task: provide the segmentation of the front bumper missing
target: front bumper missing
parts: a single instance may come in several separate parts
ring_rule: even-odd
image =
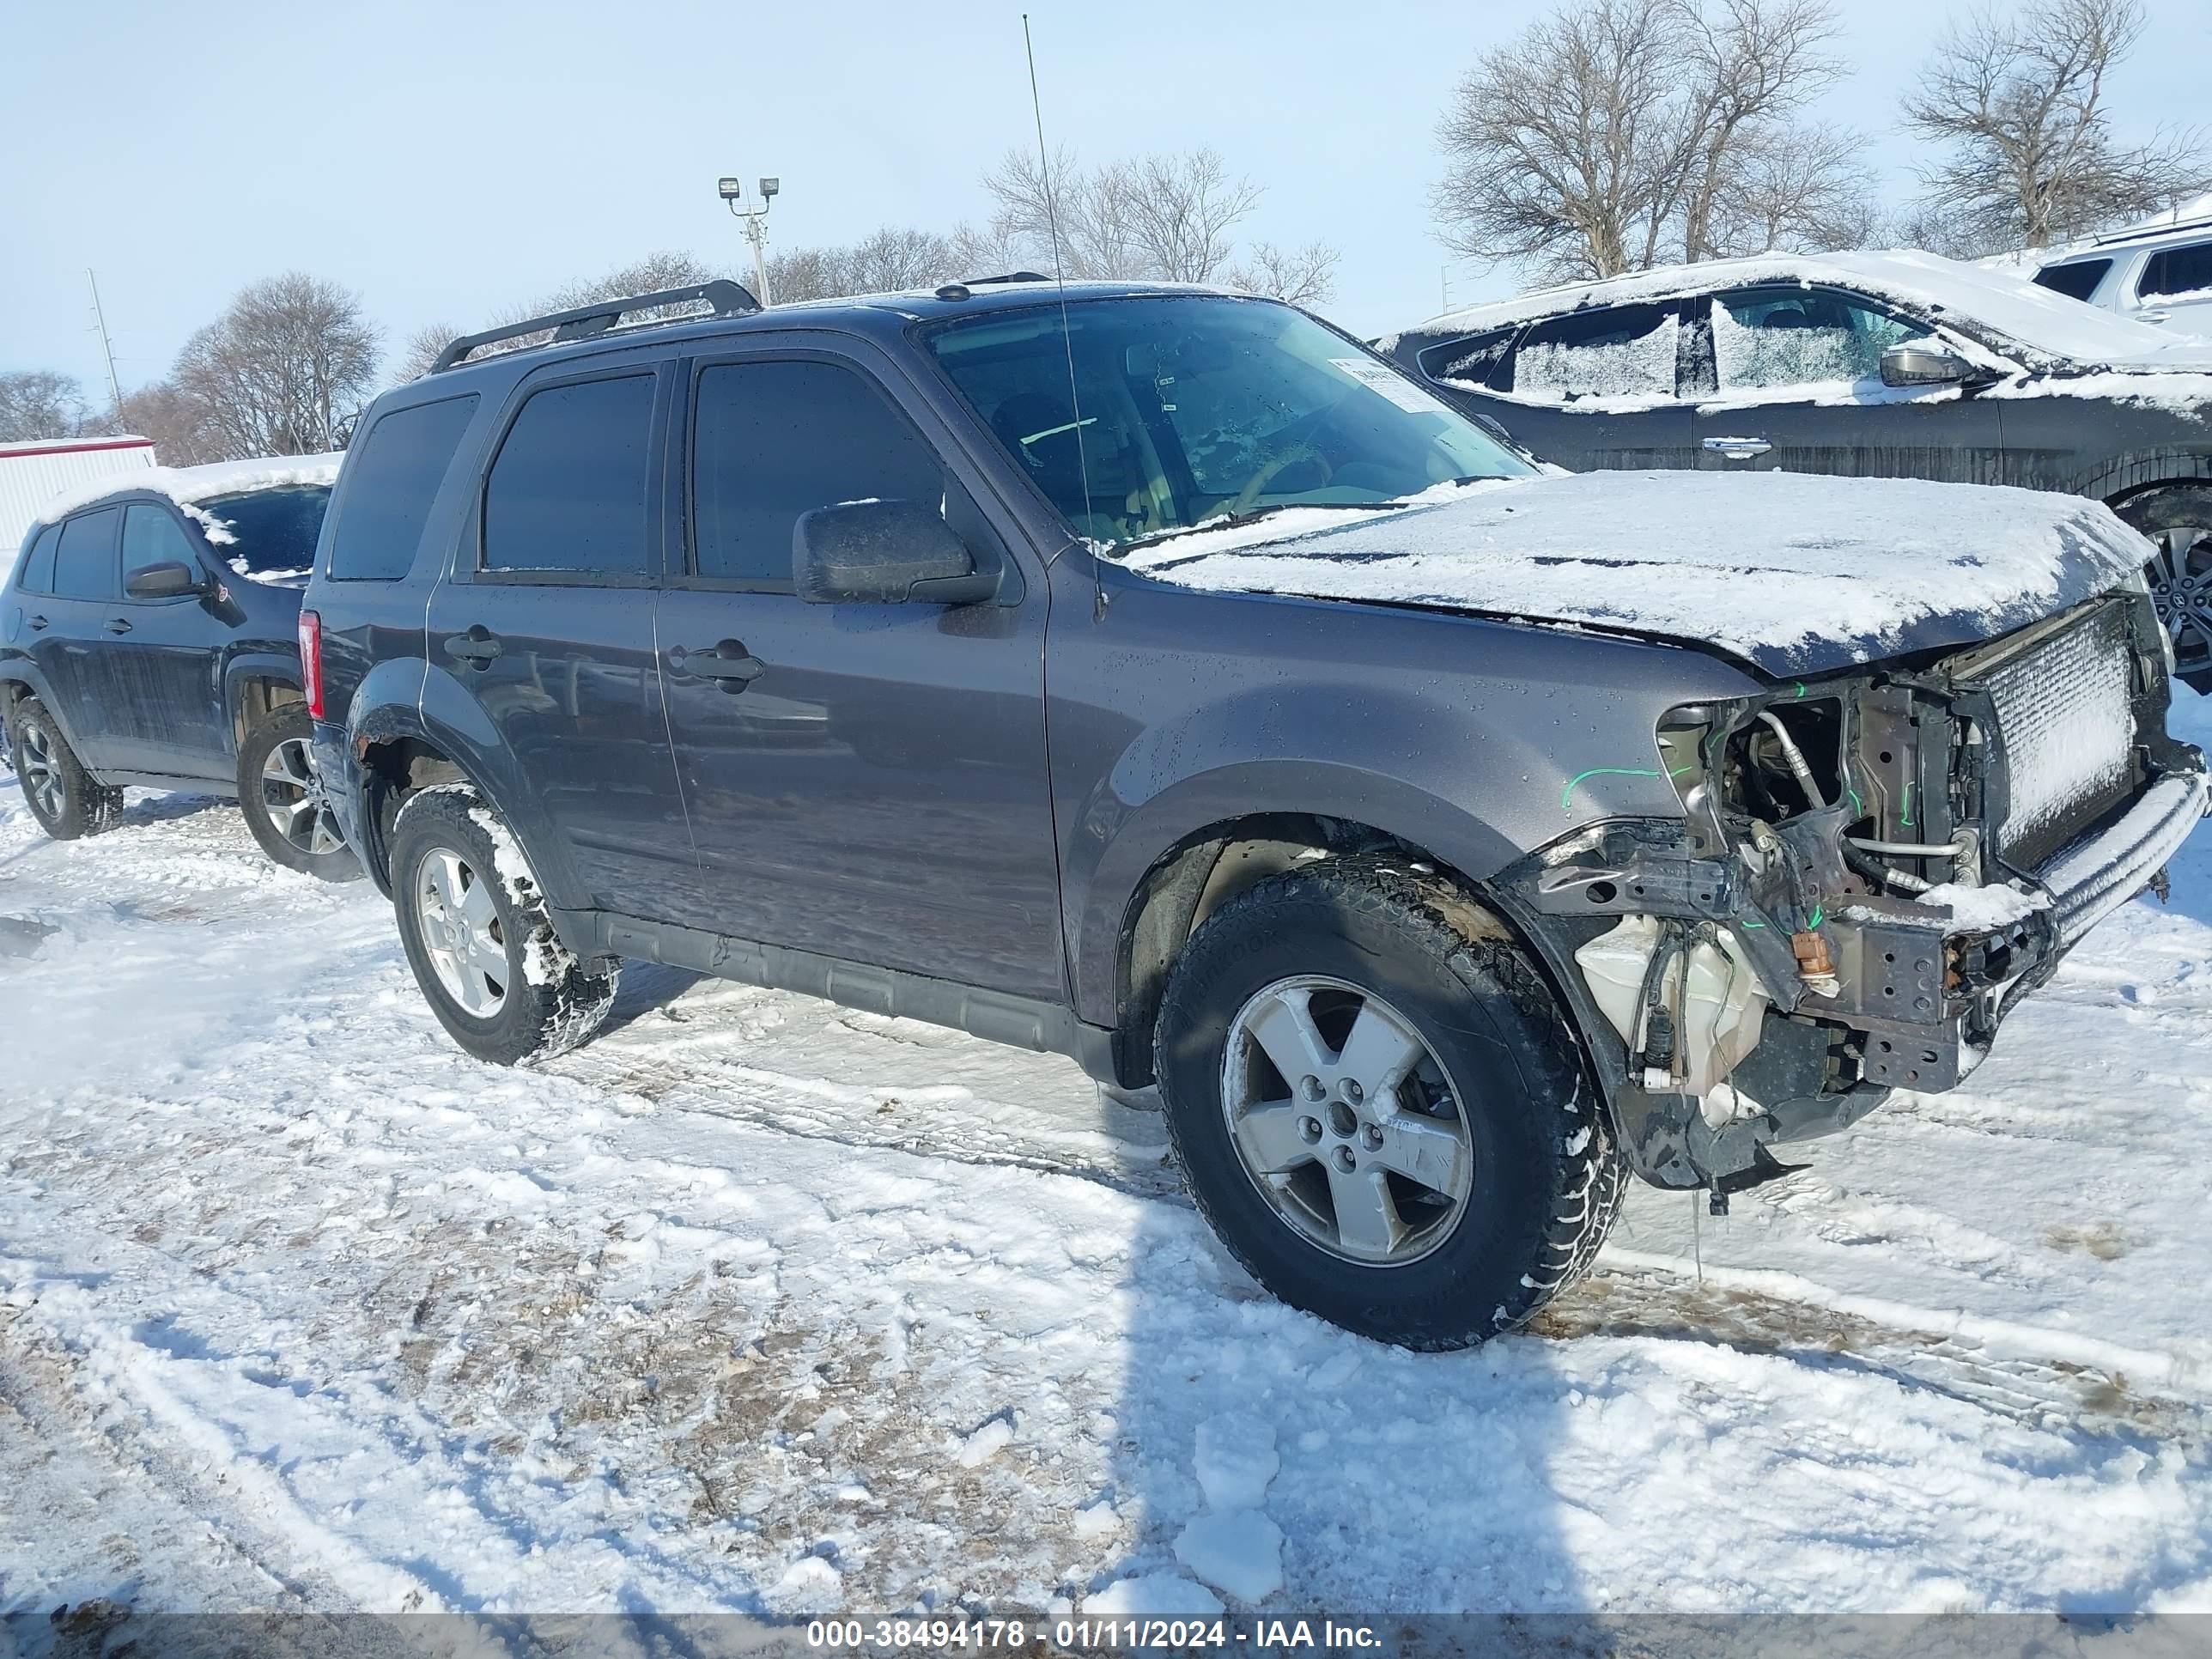
[[[1999,1024],[2022,997],[2051,977],[2067,952],[2106,916],[2153,884],[2212,803],[2201,755],[2185,747],[2118,817],[2048,858],[2002,926],[1978,925],[1944,908],[1870,895],[1844,897],[1816,925],[1833,955],[1838,982],[1834,995],[1815,995],[1791,969],[1776,917],[1753,900],[1749,876],[1729,857],[1688,857],[1677,827],[1639,821],[1594,827],[1506,872],[1502,895],[1550,960],[1582,1025],[1632,1163],[1646,1179],[1665,1187],[1741,1188],[1775,1170],[1767,1145],[1833,1133],[1856,1121],[1899,1085],[1934,1093],[1954,1086],[1985,1058]],[[1741,1113],[1734,1121],[1712,1122],[1696,1096],[1647,1091],[1576,968],[1574,951],[1624,915],[1641,913],[1730,930],[1756,963],[1772,1002],[1760,1045],[1731,1077]]]

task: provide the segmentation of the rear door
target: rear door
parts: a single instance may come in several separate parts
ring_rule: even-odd
[[[1889,346],[1935,333],[1935,325],[1858,294],[1792,284],[1731,290],[1712,297],[1708,315],[1691,324],[1710,338],[1710,379],[1701,389],[1696,422],[1702,467],[1716,471],[1771,470],[1829,475],[1996,483],[2006,480],[2000,404],[1954,386],[1890,388],[1881,380],[1881,356]]]
[[[1678,308],[1671,304],[1638,304],[1589,308],[1529,326],[1489,372],[1494,398],[1484,409],[1536,456],[1572,471],[1692,467],[1696,463],[1692,408],[1679,396],[1679,363],[1683,333]]]
[[[1014,563],[998,604],[808,605],[793,592],[795,521],[810,508],[867,498],[917,500],[938,506],[985,569],[1013,561],[1014,531],[963,478],[956,440],[884,360],[793,342],[696,360],[684,402],[689,509],[683,566],[661,599],[659,633],[669,713],[700,871],[684,908],[724,934],[1044,1000],[1065,996],[1043,716],[1044,583],[1041,568]],[[714,672],[747,656],[759,664],[749,680]]]
[[[663,915],[696,872],[675,781],[656,661],[653,610],[664,520],[663,452],[673,361],[662,352],[558,367],[522,383],[499,439],[451,577],[436,586],[428,603],[429,675],[446,675],[479,710],[522,798],[504,801],[526,842],[566,865],[566,875],[541,868],[557,904],[635,915]]]
[[[233,629],[222,613],[237,609],[217,595],[139,601],[128,595],[131,574],[153,565],[174,562],[208,576],[194,540],[174,510],[164,503],[134,501],[125,507],[122,535],[122,590],[108,623],[112,637],[105,647],[111,765],[130,771],[201,779],[228,779],[234,770],[230,738],[218,679],[224,643]]]
[[[80,760],[95,771],[116,769],[114,726],[104,683],[105,651],[116,636],[107,629],[117,611],[118,544],[123,510],[118,506],[77,514],[62,522],[55,556],[52,593],[43,603],[26,605],[30,654],[59,706],[55,711],[73,738]]]

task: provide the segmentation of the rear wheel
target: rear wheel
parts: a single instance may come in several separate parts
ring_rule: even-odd
[[[1520,1324],[1584,1269],[1607,1233],[1624,1193],[1626,1168],[1583,1069],[1578,1047],[1536,971],[1509,938],[1453,888],[1381,863],[1348,860],[1323,862],[1264,880],[1206,921],[1175,967],[1156,1031],[1156,1061],[1171,1138],[1194,1199],[1227,1248],[1262,1285],[1285,1301],[1362,1334],[1419,1349],[1462,1347]]]
[[[433,785],[408,799],[397,815],[391,839],[391,884],[402,942],[418,984],[442,1025],[464,1049],[480,1059],[507,1066],[558,1054],[587,1039],[604,1019],[614,995],[615,975],[592,972],[558,939],[529,861],[501,820],[470,785]]]
[[[344,841],[337,819],[325,794],[313,754],[313,721],[303,703],[290,703],[274,708],[249,731],[238,755],[238,792],[241,814],[258,844],[275,863],[335,883],[359,878],[364,872]]]
[[[97,834],[111,827],[123,811],[123,790],[101,785],[84,769],[48,712],[37,699],[28,699],[17,709],[13,724],[13,762],[26,801],[46,835],[64,842]]]
[[[2147,568],[2157,611],[2173,643],[2177,678],[2200,693],[2212,693],[2212,489],[2196,486],[2172,486],[2152,489],[2119,504],[2114,510],[2126,522],[2151,538],[2158,550]]]

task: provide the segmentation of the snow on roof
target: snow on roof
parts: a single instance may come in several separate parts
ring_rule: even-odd
[[[1780,676],[1812,672],[2002,634],[2117,585],[2142,567],[2148,546],[2100,502],[2027,489],[1897,480],[1689,471],[1602,472],[1493,483],[1433,504],[1414,504],[1318,526],[1305,514],[1285,536],[1275,520],[1192,532],[1130,550],[1124,562],[1155,579],[1199,588],[1434,606],[1710,643]]]
[[[48,522],[77,508],[125,492],[147,490],[165,495],[189,512],[212,499],[289,486],[327,486],[335,482],[343,456],[339,452],[310,456],[256,459],[184,468],[155,467],[112,475],[72,487],[49,500],[40,510],[40,522]]]
[[[1880,251],[1818,255],[1775,254],[1658,268],[1600,281],[1564,285],[1438,315],[1405,333],[1469,333],[1602,304],[1650,301],[1760,283],[1833,284],[1940,317],[1943,321],[1987,332],[2042,356],[2098,364],[2151,361],[2176,344],[2173,335],[2045,289],[2014,275],[1917,251]],[[1389,351],[1396,337],[1377,343]]]

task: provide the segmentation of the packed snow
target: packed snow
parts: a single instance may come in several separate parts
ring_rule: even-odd
[[[2100,503],[2045,493],[1904,480],[1844,479],[1780,473],[1606,472],[1489,483],[1441,501],[1291,529],[1274,517],[1169,538],[1135,549],[1126,562],[1155,578],[1190,587],[1433,605],[1709,642],[1778,674],[1814,672],[2008,630],[2116,585],[2142,569],[2148,546]]]
[[[341,452],[300,457],[262,459],[180,468],[154,466],[104,477],[70,489],[49,500],[40,512],[41,521],[50,522],[76,509],[125,491],[145,490],[165,495],[199,522],[210,542],[221,544],[234,538],[198,508],[209,501],[271,489],[334,484],[343,459]]]
[[[2175,908],[2127,905],[2015,1016],[1966,1088],[1898,1097],[1844,1135],[1787,1149],[1808,1166],[1704,1218],[1701,1199],[1638,1188],[1595,1272],[1522,1334],[1462,1354],[1413,1355],[1356,1339],[1271,1301],[1232,1265],[1179,1191],[1157,1116],[1103,1102],[1068,1062],[796,997],[635,966],[598,1040],[533,1072],[481,1066],[450,1046],[412,985],[383,900],[271,867],[225,804],[137,793],[113,832],[76,844],[46,842],[0,780],[0,1650],[90,1654],[58,1607],[432,1611],[1054,1611],[2045,1610],[2212,1609],[2212,1348],[2201,1291],[2212,1274],[2212,855],[2194,844],[2175,868]]]

